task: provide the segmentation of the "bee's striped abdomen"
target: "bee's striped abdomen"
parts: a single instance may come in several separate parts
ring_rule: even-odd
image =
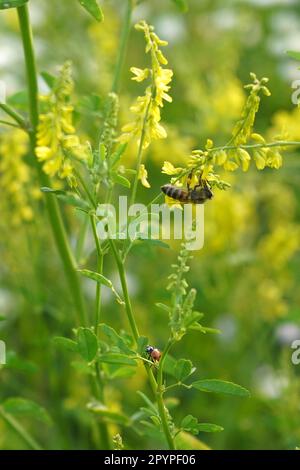
[[[181,202],[187,202],[189,195],[188,191],[170,184],[167,184],[163,186],[162,185],[161,189],[164,194],[173,199],[177,200]]]

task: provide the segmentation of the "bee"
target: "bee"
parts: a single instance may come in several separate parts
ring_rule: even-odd
[[[159,362],[159,361],[161,357],[161,353],[157,348],[153,348],[155,347],[149,345],[146,349],[146,352],[153,361],[154,362]]]
[[[182,203],[204,204],[208,200],[213,199],[213,193],[210,188],[206,180],[202,180],[201,175],[200,175],[198,184],[192,188],[190,188],[190,183],[192,175],[191,173],[188,178],[187,188],[181,188],[171,184],[167,184],[161,187],[162,192],[168,196]]]

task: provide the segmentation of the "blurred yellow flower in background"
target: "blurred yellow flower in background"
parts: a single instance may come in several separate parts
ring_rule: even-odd
[[[24,162],[24,158],[28,151],[29,140],[27,134],[23,131],[19,129],[13,129],[0,134],[0,188],[1,196],[0,200],[1,212],[1,217],[5,214],[7,215],[6,220],[13,225],[17,225],[23,221],[27,222],[33,220],[33,212],[31,207],[30,198],[36,196],[36,188],[32,188],[30,174],[30,167]]]

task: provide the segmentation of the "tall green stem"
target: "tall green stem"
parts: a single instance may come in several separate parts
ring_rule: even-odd
[[[145,366],[149,381],[153,394],[157,401],[159,413],[164,433],[170,449],[175,449],[175,443],[169,427],[167,416],[167,412],[164,404],[163,397],[162,374],[162,367],[158,368],[161,375],[160,382],[157,383],[150,367],[146,364]],[[120,279],[124,298],[127,316],[131,327],[132,333],[136,343],[137,343],[139,337],[139,333],[132,308],[127,285],[126,275],[123,262],[119,252],[113,240],[110,240],[111,247],[117,264]],[[163,358],[168,351],[172,344],[170,344],[163,354]]]
[[[137,343],[139,337],[139,333],[132,308],[129,294],[128,289],[126,276],[124,266],[119,252],[113,240],[111,238],[110,243],[116,262],[122,287],[127,315],[135,342]]]
[[[35,450],[43,450],[40,446],[30,434],[23,427],[16,419],[4,411],[4,410],[0,405],[0,416],[6,423],[23,441],[30,449]]]
[[[97,253],[97,272],[102,275],[103,267],[103,255],[97,232],[95,217],[94,215],[91,215],[90,218],[93,235]],[[99,327],[101,308],[101,285],[100,283],[96,283],[96,290],[95,313],[95,334],[97,335]]]
[[[132,12],[133,8],[133,0],[127,0],[127,4],[126,8],[125,17],[123,23],[121,35],[120,44],[118,55],[116,63],[115,72],[111,91],[115,93],[119,92],[122,73],[123,68],[125,60],[128,43],[130,33]]]
[[[81,288],[76,268],[76,264],[69,245],[57,201],[53,195],[47,195],[45,200],[50,222],[57,248],[61,258],[76,309],[78,323],[87,324],[87,320]],[[34,154],[36,145],[36,134],[39,117],[38,102],[38,95],[37,72],[34,53],[32,33],[30,23],[28,6],[27,4],[17,8],[22,39],[26,69],[29,100],[30,128],[30,142],[32,158],[34,158]],[[34,161],[37,169],[41,186],[50,186],[49,178],[45,175],[36,159]]]
[[[167,411],[163,399],[164,386],[163,385],[163,368],[165,360],[170,349],[172,345],[172,341],[169,341],[166,346],[163,352],[159,365],[157,379],[157,402],[160,416],[164,433],[168,443],[170,449],[172,450],[176,449],[175,443],[169,427],[168,420]]]

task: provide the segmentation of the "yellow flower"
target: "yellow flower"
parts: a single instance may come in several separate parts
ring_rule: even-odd
[[[76,160],[85,160],[87,157],[86,147],[80,143],[79,137],[75,134],[75,129],[73,125],[73,113],[74,109],[69,100],[73,90],[73,82],[71,74],[71,66],[68,61],[62,68],[54,86],[49,95],[44,96],[42,100],[47,109],[47,111],[39,116],[39,123],[37,133],[37,144],[35,153],[39,161],[43,163],[43,169],[45,173],[52,177],[57,176],[62,179],[67,179],[69,184],[72,186],[76,185],[76,179],[74,173],[74,164]]]
[[[168,93],[170,89],[170,84],[173,74],[173,70],[164,68],[161,66],[167,64],[167,60],[161,52],[160,47],[168,45],[166,41],[162,41],[154,32],[154,28],[148,25],[144,20],[136,25],[136,29],[144,32],[146,43],[146,53],[151,53],[151,68],[140,69],[135,67],[130,69],[135,76],[131,79],[141,83],[151,76],[151,82],[145,91],[144,95],[138,97],[130,109],[135,116],[134,121],[122,127],[122,133],[118,140],[123,143],[130,141],[133,138],[137,138],[139,146],[142,137],[143,141],[142,146],[144,150],[154,140],[166,138],[167,134],[164,128],[160,123],[161,117],[161,109],[164,105],[164,101],[171,102],[172,98]]]
[[[149,69],[140,69],[135,67],[131,67],[130,70],[135,76],[136,77],[132,77],[132,80],[139,82],[143,81],[148,78],[149,74]]]
[[[179,168],[175,168],[172,163],[168,162],[170,161],[165,161],[163,166],[162,169],[162,173],[169,175],[176,175],[180,174],[183,170],[183,168],[177,167]]]
[[[141,164],[139,169],[139,173],[138,177],[144,187],[149,188],[151,187],[149,183],[147,177],[148,179],[148,173],[146,169],[144,164]]]

